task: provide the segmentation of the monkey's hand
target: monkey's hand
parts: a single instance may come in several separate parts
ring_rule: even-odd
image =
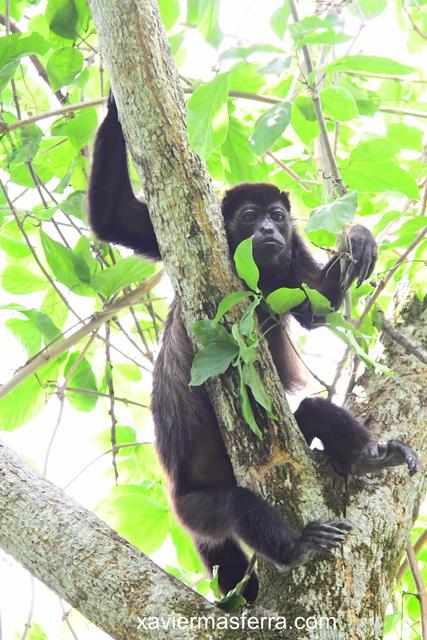
[[[292,566],[303,564],[312,557],[315,552],[341,547],[346,540],[348,533],[352,530],[353,526],[348,521],[328,522],[323,522],[313,521],[306,526],[296,543],[286,564]]]
[[[360,475],[373,472],[377,472],[388,467],[398,466],[403,464],[407,465],[410,476],[413,476],[421,467],[419,459],[417,455],[410,446],[397,440],[391,440],[387,442],[372,442],[364,447],[355,461],[352,466],[351,473],[355,475]]]
[[[377,257],[377,246],[374,238],[369,230],[361,225],[355,225],[350,228],[348,236],[349,242],[349,257],[345,259],[345,264],[341,272],[341,288],[345,291],[350,287],[353,281],[357,278],[357,288],[370,276],[374,268]]]

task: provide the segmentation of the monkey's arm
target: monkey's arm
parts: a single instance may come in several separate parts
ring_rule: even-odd
[[[357,279],[357,287],[370,276],[374,268],[377,257],[377,249],[375,240],[369,230],[361,225],[355,225],[349,230],[350,256],[345,258],[346,264],[341,273],[340,259],[336,255],[323,267],[319,266],[312,257],[297,234],[294,240],[294,268],[299,282],[294,286],[300,286],[304,282],[321,293],[331,302],[331,306],[336,310],[341,306],[347,289],[351,286],[352,282]],[[310,329],[323,323],[323,317],[313,316],[311,303],[307,300],[291,311],[298,321],[305,327]]]
[[[146,204],[135,197],[130,182],[127,163],[125,142],[114,99],[110,92],[107,115],[98,130],[95,143],[88,195],[88,206],[89,220],[91,227],[99,239],[108,242],[117,243],[153,258],[160,259],[160,254]]]

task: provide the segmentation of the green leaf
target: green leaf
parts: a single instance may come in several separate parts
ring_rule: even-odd
[[[56,378],[57,372],[57,365],[53,362],[37,371],[37,375],[32,375],[24,381],[0,400],[0,430],[9,431],[16,429],[26,423],[38,413],[39,413],[46,403],[49,396],[46,392],[44,385],[47,380]]]
[[[154,263],[145,262],[140,258],[136,256],[132,256],[121,259],[114,265],[94,274],[91,279],[91,285],[108,299],[115,293],[128,286],[136,282],[140,282],[149,277],[155,272],[157,267]]]
[[[57,280],[64,284],[71,290],[78,292],[81,285],[90,282],[90,273],[88,268],[84,261],[69,249],[60,243],[54,240],[41,230],[40,237],[47,262]]]
[[[170,531],[173,544],[174,544],[179,565],[186,571],[189,571],[193,573],[203,573],[203,570],[200,558],[195,548],[194,542],[187,532],[182,527],[177,524],[173,523]]]
[[[40,625],[32,621],[31,626],[27,638],[29,640],[48,640],[48,635],[47,637],[46,633]]]
[[[309,145],[320,133],[320,129],[313,109],[312,100],[301,96],[296,99],[292,111],[291,126],[304,145]]]
[[[170,514],[163,491],[158,488],[156,495],[155,487],[140,485],[123,485],[114,487],[109,498],[98,505],[96,511],[111,527],[127,540],[147,554],[152,554],[163,544],[170,530]]]
[[[123,377],[132,382],[136,382],[141,381],[142,377],[140,368],[136,365],[132,364],[123,363],[114,365],[114,370],[119,372]]]
[[[266,299],[267,303],[274,312],[281,315],[302,303],[306,297],[305,293],[300,288],[290,288],[282,287],[271,292]]]
[[[282,40],[285,34],[288,21],[290,14],[290,7],[289,2],[286,1],[282,3],[282,6],[275,10],[270,19],[270,24],[273,30],[278,37]]]
[[[358,0],[358,6],[361,12],[365,19],[370,20],[375,18],[379,16],[385,9],[387,5],[387,0]]]
[[[250,146],[249,139],[252,130],[245,126],[236,117],[230,117],[227,137],[221,148],[222,163],[227,181],[231,184],[236,184],[242,182],[260,182],[268,180],[268,175],[265,167],[253,153]]]
[[[253,334],[254,328],[254,315],[257,308],[261,302],[262,296],[260,295],[255,297],[251,304],[247,308],[243,314],[239,323],[240,333],[244,336],[249,336]]]
[[[323,19],[316,16],[309,16],[295,23],[291,24],[289,28],[297,48],[307,44],[337,44],[350,40],[352,36],[336,32],[333,24],[329,17]]]
[[[75,40],[83,29],[87,28],[90,16],[88,5],[84,0],[48,0],[45,16],[51,30],[56,34],[66,39]]]
[[[32,321],[18,318],[11,318],[6,320],[5,324],[15,337],[22,345],[26,351],[29,359],[30,358],[40,351],[42,335]]]
[[[48,41],[39,34],[30,32],[26,33],[14,33],[0,37],[0,71],[10,62],[18,62],[20,57],[35,54],[44,55],[51,46]]]
[[[205,159],[211,155],[213,151],[225,141],[228,129],[228,111],[227,107],[229,78],[227,74],[219,74],[211,81],[196,88],[188,103],[188,126],[190,141],[193,149]]]
[[[63,212],[67,214],[72,215],[81,220],[85,219],[84,218],[85,204],[85,191],[75,191],[67,196],[60,204],[60,207]]]
[[[243,378],[243,373],[241,365],[239,365],[240,383],[239,389],[242,403],[242,414],[245,421],[250,427],[253,432],[258,438],[262,439],[263,437],[261,430],[259,428],[254,416],[250,402],[249,396]]]
[[[258,291],[259,271],[253,257],[252,237],[249,237],[241,242],[236,249],[234,256],[234,260],[237,272],[240,278],[244,280],[248,287],[254,291]]]
[[[237,291],[229,294],[224,297],[219,304],[216,314],[213,320],[213,324],[217,324],[221,319],[230,309],[249,296],[254,295],[250,292],[246,291]]]
[[[397,144],[400,148],[411,149],[418,151],[422,151],[423,147],[422,138],[423,140],[423,132],[420,128],[400,123],[395,123],[387,125],[387,133],[388,139]]]
[[[207,42],[216,48],[218,47],[222,39],[222,33],[219,26],[219,0],[199,0],[199,13],[197,25],[200,32],[204,35]]]
[[[70,83],[81,70],[83,66],[84,59],[83,55],[78,49],[70,47],[66,47],[55,50],[49,58],[46,68],[47,74],[53,90],[56,90]]]
[[[229,77],[229,92],[234,91],[241,91],[244,86],[245,91],[255,93],[259,92],[266,83],[265,79],[263,77],[258,65],[249,63],[245,61],[239,62],[229,69],[228,73]]]
[[[323,317],[332,311],[333,311],[330,300],[324,295],[317,290],[310,288],[306,283],[302,283],[302,287],[310,302],[314,315]]]
[[[352,221],[355,215],[357,206],[357,193],[354,191],[328,204],[320,206],[314,209],[311,215],[307,228],[307,232],[322,230],[328,231],[332,233],[338,233],[344,226]]]
[[[339,87],[329,86],[331,87],[326,87],[320,91],[320,96],[324,114],[339,122],[351,120],[359,115],[359,112],[355,101],[350,92],[346,89]]]
[[[350,165],[342,168],[342,175],[344,180],[350,188],[362,192],[380,193],[390,191],[395,191],[407,195],[410,200],[417,200],[419,197],[419,190],[415,179],[410,173],[400,168],[394,161],[378,163],[373,171],[372,163],[363,162],[354,162]]]
[[[0,238],[0,247],[10,256],[14,258],[24,258],[30,256],[31,252],[26,244],[20,240],[10,237],[7,235],[2,235]]]
[[[4,269],[2,276],[2,284],[5,291],[17,295],[26,294],[44,290],[50,286],[48,281],[45,279],[37,276],[23,267],[17,266],[9,266]]]
[[[58,120],[52,125],[51,132],[52,136],[63,136],[69,139],[74,148],[78,151],[91,140],[96,129],[98,122],[96,111],[94,108],[88,108],[79,111],[70,116]]]
[[[68,314],[68,309],[64,302],[54,288],[50,288],[47,292],[41,305],[40,310],[43,314],[49,318],[53,325],[58,331],[64,327]]]
[[[198,386],[202,384],[209,378],[218,375],[223,374],[238,355],[239,347],[228,340],[209,343],[207,346],[202,348],[194,357],[191,370],[191,377],[190,386]]]
[[[388,137],[376,137],[367,141],[359,143],[351,152],[348,159],[348,164],[359,163],[370,163],[377,164],[386,162],[390,162],[400,147]]]
[[[180,5],[179,0],[158,0],[158,4],[160,12],[161,17],[166,30],[169,30],[177,21],[180,15]]]
[[[338,59],[326,67],[332,71],[363,71],[371,73],[377,73],[387,75],[405,75],[414,72],[414,68],[388,58],[376,56],[358,55],[349,55]]]
[[[228,594],[217,601],[215,603],[218,607],[230,614],[236,613],[246,604],[246,600],[241,594],[237,593],[236,588]],[[239,585],[248,581],[249,577],[247,579],[240,581]]]
[[[231,334],[222,326],[216,323],[212,320],[202,319],[194,323],[192,328],[195,336],[202,346],[206,346],[211,343],[222,342],[229,342],[233,345],[237,345]]]
[[[291,121],[292,106],[292,102],[284,102],[274,106],[268,110],[256,121],[253,135],[251,141],[252,146],[255,152],[260,155],[266,152],[283,133]]]
[[[68,382],[68,386],[75,388],[96,392],[98,391],[95,376],[88,360],[84,357],[79,363]],[[96,406],[98,398],[96,395],[92,395],[75,392],[67,392],[67,401],[78,410],[89,412]],[[65,377],[68,374],[75,361],[80,357],[80,352],[74,352],[69,357],[64,370]]]
[[[259,375],[253,363],[244,363],[242,369],[242,377],[245,385],[249,387],[257,403],[263,407],[271,418],[272,412],[272,402],[270,397],[267,393]]]

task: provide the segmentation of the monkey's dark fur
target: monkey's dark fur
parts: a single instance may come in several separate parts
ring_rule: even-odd
[[[158,453],[169,478],[173,503],[180,519],[191,531],[201,557],[209,568],[219,564],[219,585],[224,594],[243,577],[248,561],[238,542],[242,540],[259,554],[279,565],[296,565],[307,561],[318,549],[328,549],[341,545],[351,527],[347,522],[311,522],[300,533],[275,509],[251,490],[237,486],[232,469],[211,404],[204,387],[188,388],[193,351],[180,315],[179,302],[174,302],[167,320],[162,345],[154,370],[152,405]],[[314,261],[292,223],[288,195],[269,184],[241,184],[227,192],[222,203],[222,211],[231,252],[243,238],[253,236],[254,257],[260,270],[260,287],[265,294],[279,287],[300,287],[303,282],[323,293],[336,309],[341,305],[346,289],[357,278],[359,284],[372,273],[376,258],[376,244],[370,232],[360,225],[353,226],[349,234],[354,262],[349,261],[342,277],[338,260],[332,259],[323,269]],[[146,204],[135,197],[129,180],[124,139],[115,104],[111,98],[107,115],[97,134],[89,190],[89,217],[92,228],[100,240],[118,243],[154,259],[161,258]],[[295,419],[309,445],[315,436],[321,440],[335,470],[341,474],[362,473],[406,463],[411,474],[417,472],[418,459],[410,447],[398,441],[379,443],[369,431],[346,410],[320,398],[303,400],[295,414]],[[293,352],[280,326],[275,325],[266,333],[272,357],[285,390],[291,390],[299,378]],[[311,329],[323,319],[314,316],[307,300],[291,312],[304,327]],[[243,593],[248,600],[254,600],[258,592],[258,579],[254,572]],[[260,310],[260,321],[266,320]]]

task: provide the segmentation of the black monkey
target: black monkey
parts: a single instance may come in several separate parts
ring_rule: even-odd
[[[244,576],[248,561],[237,540],[241,539],[259,554],[279,565],[293,566],[307,561],[316,551],[341,546],[351,526],[346,522],[311,522],[300,533],[275,509],[253,491],[237,486],[212,406],[203,387],[188,388],[193,351],[180,315],[179,302],[175,300],[166,322],[162,346],[154,368],[152,405],[158,453],[169,478],[174,506],[181,521],[190,529],[201,557],[209,568],[219,564],[219,586],[225,594]],[[260,287],[265,295],[278,287],[299,287],[304,282],[324,294],[336,309],[341,305],[346,288],[357,278],[359,285],[372,271],[376,258],[376,244],[370,232],[359,224],[352,227],[349,234],[354,262],[349,262],[342,279],[338,262],[332,259],[323,269],[313,260],[292,223],[288,195],[270,184],[242,184],[227,191],[221,205],[229,244],[232,252],[241,240],[253,235],[254,258],[260,270]],[[106,118],[99,128],[96,140],[88,196],[90,225],[100,240],[119,243],[155,260],[161,258],[146,204],[134,196],[128,176],[125,143],[115,104],[111,98]],[[321,440],[334,467],[340,474],[363,473],[406,463],[411,475],[418,470],[418,459],[410,447],[398,441],[378,442],[370,432],[346,410],[320,398],[303,400],[295,414],[295,419],[309,445],[315,436]],[[267,333],[268,344],[284,388],[290,390],[298,378],[292,351],[280,326],[275,325]],[[314,318],[308,300],[291,311],[303,327],[313,328],[322,318]],[[248,600],[255,600],[258,590],[257,575],[253,573],[243,593]],[[260,309],[260,321],[266,319]]]

